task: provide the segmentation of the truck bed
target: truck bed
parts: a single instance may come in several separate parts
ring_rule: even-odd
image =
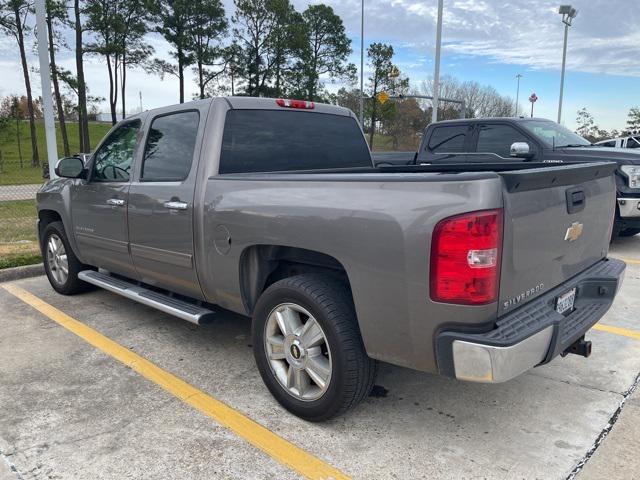
[[[204,193],[202,235],[196,241],[203,256],[196,263],[214,266],[202,273],[201,280],[206,298],[238,312],[245,308],[238,292],[250,290],[237,284],[242,268],[241,253],[255,244],[301,248],[331,257],[344,267],[350,281],[363,338],[369,355],[378,359],[427,371],[436,371],[435,359],[423,351],[431,349],[433,336],[444,320],[463,325],[487,325],[526,302],[508,302],[511,298],[542,283],[544,288],[527,296],[527,301],[557,285],[606,256],[615,188],[612,176],[615,165],[602,164],[558,165],[515,162],[515,163],[408,166],[258,173],[238,173],[210,176]],[[499,303],[470,307],[429,301],[429,254],[434,226],[442,219],[466,212],[486,209],[504,209],[504,239]],[[231,254],[221,257],[203,246],[214,243],[217,224],[226,224],[233,233]],[[586,209],[574,215],[567,214],[565,190],[584,185],[587,193]],[[585,224],[584,240],[574,244],[564,240],[566,230],[575,220]]]

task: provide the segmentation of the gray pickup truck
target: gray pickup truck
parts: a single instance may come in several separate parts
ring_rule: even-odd
[[[48,181],[37,194],[39,236],[49,282],[59,294],[74,294],[94,285],[200,325],[225,309],[252,317],[253,348],[257,365],[267,388],[284,407],[302,418],[318,422],[342,413],[367,396],[372,388],[377,360],[470,381],[501,383],[567,352],[589,356],[590,345],[583,336],[609,308],[619,288],[626,265],[607,256],[616,196],[613,164],[550,165],[508,162],[495,166],[461,164],[375,168],[366,141],[353,113],[340,107],[284,99],[217,98],[148,111],[122,121],[113,128],[86,162],[74,157],[61,159],[55,168],[58,178]]]

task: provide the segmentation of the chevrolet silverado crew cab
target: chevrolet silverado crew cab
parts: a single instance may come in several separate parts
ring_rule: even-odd
[[[588,356],[590,344],[583,337],[609,308],[619,288],[626,264],[607,257],[615,200],[614,163],[559,165],[505,162],[495,166],[463,164],[375,168],[363,134],[351,110],[303,101],[244,97],[210,99],[144,112],[117,123],[87,161],[66,157],[56,164],[58,178],[49,180],[37,194],[40,239],[47,277],[55,291],[68,295],[80,292],[91,284],[194,323],[205,323],[224,309],[252,317],[252,342],[257,366],[268,389],[285,408],[308,420],[321,421],[342,413],[367,396],[373,384],[377,360],[469,381],[503,382],[569,351]]]
[[[564,163],[591,161],[608,161],[618,164],[616,172],[617,202],[612,238],[619,236],[632,236],[640,233],[640,149],[634,150],[632,145],[639,145],[629,143],[628,149],[608,148],[615,146],[605,142],[594,144],[553,121],[536,118],[509,118],[466,119],[436,122],[425,129],[418,152],[377,152],[374,157],[376,165],[392,165],[456,163],[463,162],[467,163],[526,162]]]

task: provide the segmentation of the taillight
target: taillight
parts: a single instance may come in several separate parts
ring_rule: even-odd
[[[439,302],[472,305],[490,304],[498,299],[503,221],[501,209],[468,213],[447,218],[437,224],[433,232],[430,269],[430,295],[433,300]]]
[[[288,108],[303,109],[315,109],[315,103],[311,101],[300,100],[288,99],[277,99],[276,102],[279,106]]]

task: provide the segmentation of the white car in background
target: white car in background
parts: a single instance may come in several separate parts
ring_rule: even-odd
[[[640,148],[640,135],[631,135],[633,136],[620,137],[612,139],[604,140],[595,143],[595,145],[604,147],[621,148]]]

